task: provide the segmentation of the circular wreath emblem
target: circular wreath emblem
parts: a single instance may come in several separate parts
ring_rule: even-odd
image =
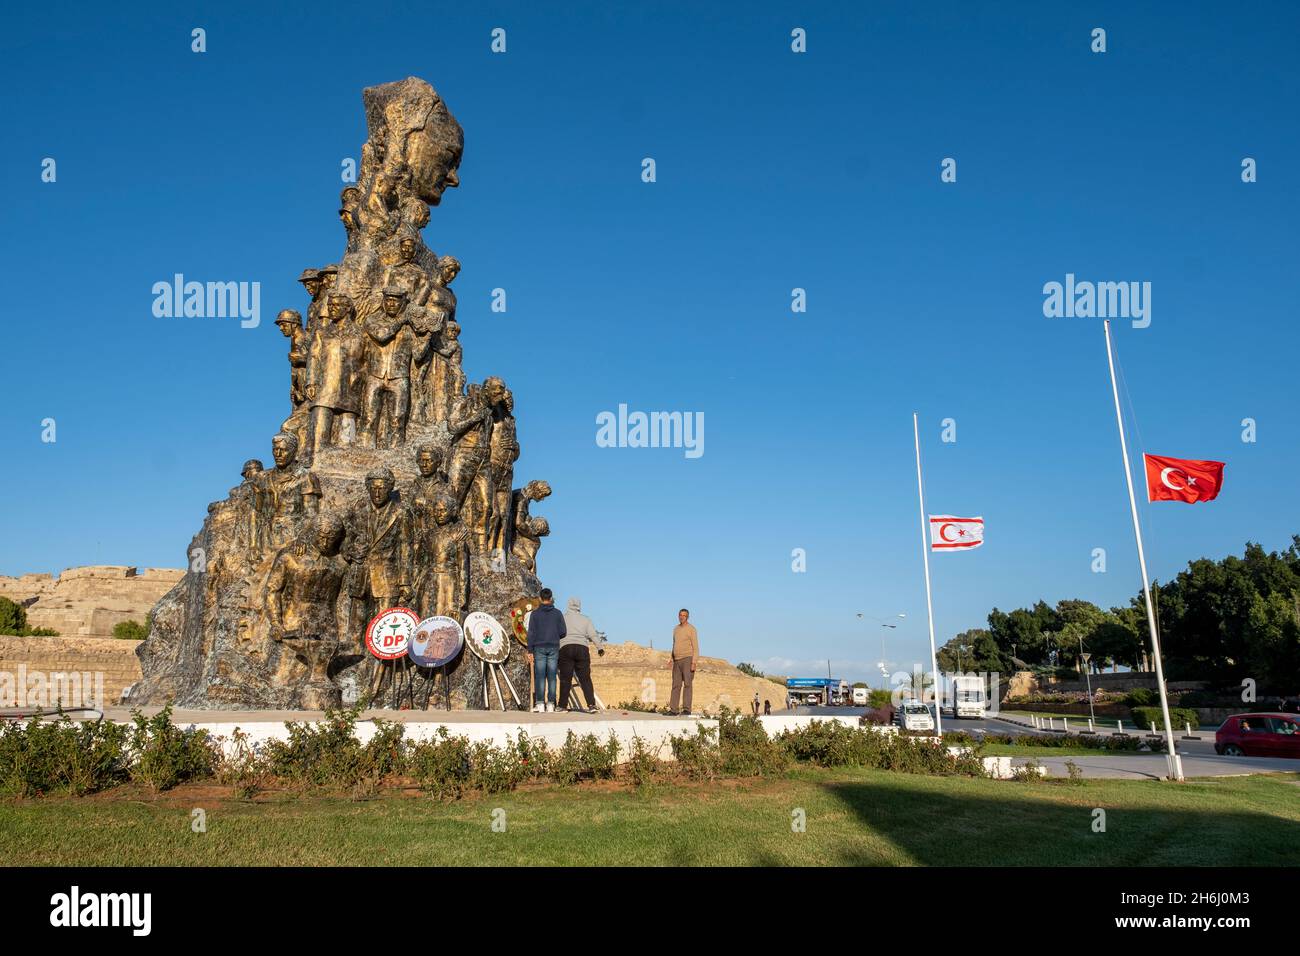
[[[393,660],[406,655],[410,639],[420,620],[416,612],[404,607],[393,607],[380,612],[370,621],[365,634],[365,644],[368,651],[375,657],[381,660]]]

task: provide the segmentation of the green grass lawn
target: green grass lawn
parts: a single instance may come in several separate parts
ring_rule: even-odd
[[[863,769],[801,769],[779,779],[662,785],[641,792],[619,784],[540,788],[443,804],[420,796],[391,794],[364,801],[322,795],[265,794],[252,803],[228,798],[219,787],[184,788],[156,797],[126,787],[88,798],[53,797],[0,803],[0,846],[7,865],[194,865],[369,864],[465,866],[490,864],[631,865],[1150,865],[1199,866],[1295,864],[1300,838],[1300,779],[1291,774],[1203,780],[1178,785],[1148,781],[1021,782],[920,776]],[[207,833],[191,832],[193,808],[205,809]],[[1106,809],[1106,833],[1092,832],[1094,807]],[[492,830],[493,811],[505,810],[505,833]],[[807,831],[792,832],[791,820],[802,809]]]
[[[1058,712],[1049,712],[1005,710],[1001,713],[1026,720],[1031,717],[1048,718],[1054,718],[1059,729],[1061,718],[1068,718],[1071,729],[1086,729],[1088,720],[1087,715],[1072,714],[1065,714]],[[1113,717],[1097,717],[1094,722],[1095,726],[1115,729],[1118,721]],[[1139,729],[1132,720],[1125,722],[1125,729],[1131,732]]]
[[[1032,745],[988,743],[984,745],[981,753],[986,756],[1007,756],[1045,758],[1050,757],[1099,756],[1107,757],[1116,756],[1137,756],[1142,754],[1136,751],[1104,750],[1079,746],[1036,746]]]

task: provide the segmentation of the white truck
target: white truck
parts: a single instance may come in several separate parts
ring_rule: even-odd
[[[869,688],[856,686],[852,688],[852,704],[856,706],[863,706],[869,703]]]
[[[983,678],[977,675],[958,675],[953,678],[953,710],[955,718],[968,718],[983,719],[986,715],[986,692]]]

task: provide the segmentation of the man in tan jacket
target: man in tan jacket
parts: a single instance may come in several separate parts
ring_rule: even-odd
[[[698,635],[694,626],[688,623],[689,611],[683,608],[679,612],[679,624],[674,628],[670,664],[672,680],[669,710],[677,714],[679,698],[682,705],[681,714],[687,715],[691,714],[693,681],[699,649]]]

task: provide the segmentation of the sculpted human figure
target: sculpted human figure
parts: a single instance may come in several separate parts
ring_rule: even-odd
[[[291,404],[296,408],[306,400],[306,369],[309,352],[309,344],[308,337],[303,327],[300,313],[292,309],[284,309],[277,315],[276,324],[284,336],[291,341],[288,356],[291,368]]]
[[[310,427],[313,455],[331,444],[350,445],[355,437],[357,415],[361,407],[360,392],[364,347],[361,334],[353,326],[354,307],[351,298],[345,294],[331,293],[328,302],[328,321],[321,327],[312,343],[308,367],[306,395],[311,407]]]
[[[383,292],[381,309],[367,316],[363,325],[371,341],[366,351],[366,381],[362,433],[364,445],[377,447],[396,447],[404,442],[409,415],[411,386],[410,371],[416,335],[412,329],[410,316],[406,314],[406,291],[399,288],[386,288]]]
[[[431,593],[423,597],[422,614],[434,614],[451,616],[459,620],[468,611],[469,599],[470,549],[468,532],[456,518],[455,503],[449,495],[441,494],[434,500],[432,513],[434,521],[431,538]]]
[[[409,79],[368,88],[363,93],[369,130],[370,164],[375,170],[368,201],[373,205],[377,199],[382,208],[392,209],[396,202],[384,200],[388,195],[411,194],[431,205],[438,205],[445,189],[459,186],[457,170],[463,150],[463,132],[434,89],[422,80]]]
[[[320,314],[324,304],[322,293],[322,270],[309,268],[303,271],[298,280],[304,287],[311,299],[307,312],[307,319],[305,330],[308,336],[308,342],[315,333],[320,323]]]
[[[551,488],[546,481],[535,480],[514,492],[512,552],[527,571],[536,574],[536,555],[540,547],[540,538],[550,533],[548,520],[541,517],[534,517],[529,514],[530,502],[543,500],[551,494]]]
[[[444,469],[444,455],[439,445],[423,444],[416,451],[416,462],[418,473],[412,483],[407,497],[412,517],[413,545],[412,551],[415,570],[415,586],[422,614],[430,605],[429,600],[432,593],[432,580],[431,576],[433,539],[435,526],[434,503],[447,492],[447,475]]]
[[[357,215],[357,209],[360,205],[361,191],[355,186],[348,186],[343,190],[342,205],[338,212],[338,217],[343,223],[343,229],[347,231],[347,252],[354,252],[361,247],[361,225]]]
[[[365,480],[367,498],[349,512],[347,522],[351,543],[351,558],[355,566],[351,596],[369,605],[369,615],[392,606],[409,604],[413,597],[412,580],[412,526],[409,509],[393,497],[395,479],[390,469],[383,467],[370,472]]]
[[[294,542],[306,521],[318,513],[321,496],[319,480],[313,472],[300,470],[296,465],[300,442],[293,433],[281,432],[272,438],[272,451],[276,466],[272,471],[260,473],[256,478],[261,527],[259,534],[259,543],[268,550],[275,550]]]
[[[450,489],[467,526],[480,537],[483,533],[491,496],[484,490],[473,504],[467,505],[475,480],[487,465],[495,410],[505,401],[506,387],[499,377],[488,377],[481,386],[470,386],[468,393],[455,402],[447,420],[452,443],[451,462],[448,470]]]
[[[242,482],[231,492],[231,498],[236,502],[236,506],[245,512],[243,530],[246,543],[251,552],[260,553],[264,542],[269,536],[269,528],[263,520],[265,511],[261,500],[263,494],[259,478],[265,469],[260,459],[251,459],[245,462],[241,470]]]
[[[289,646],[309,667],[300,706],[313,709],[339,705],[339,692],[330,684],[328,668],[340,648],[340,628],[336,611],[337,601],[349,566],[339,553],[344,534],[343,524],[337,516],[327,515],[320,518],[309,548],[284,547],[277,553],[272,565],[265,596],[265,608],[271,641]]]
[[[403,237],[399,243],[398,261],[387,269],[385,280],[386,286],[402,288],[407,292],[409,305],[422,306],[428,299],[433,284],[428,274],[416,261],[420,244],[417,238]]]
[[[418,473],[412,483],[409,497],[415,537],[415,551],[418,565],[420,555],[427,550],[427,534],[433,526],[432,511],[434,501],[447,492],[448,477],[444,467],[444,454],[438,446],[424,443],[417,449],[416,460]]]
[[[393,238],[397,240],[414,239],[420,241],[421,232],[429,223],[429,205],[416,196],[408,194],[399,200],[397,211],[398,224]],[[387,263],[397,262],[400,257],[400,247],[391,239],[385,242],[381,258]]]
[[[520,454],[515,421],[513,414],[513,394],[506,388],[502,401],[494,406],[487,466],[476,480],[476,488],[480,495],[480,504],[486,517],[482,540],[484,554],[506,548],[508,527],[512,517],[511,501],[512,495],[513,467]]]
[[[321,285],[320,290],[323,301],[321,312],[325,314],[325,307],[328,303],[328,297],[336,291],[338,268],[338,264],[331,264],[322,268],[319,272]]]
[[[429,403],[428,421],[445,421],[456,399],[463,392],[466,382],[462,364],[463,349],[459,341],[460,325],[454,320],[448,320],[437,338],[430,364],[427,392]]]

